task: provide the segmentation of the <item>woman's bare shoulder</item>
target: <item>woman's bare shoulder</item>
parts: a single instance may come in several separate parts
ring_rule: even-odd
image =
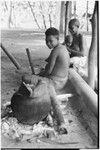
[[[66,47],[67,46],[61,45],[60,44],[59,48],[58,52],[59,50],[58,55],[62,55],[60,56],[65,55],[69,56],[69,53]]]
[[[59,44],[58,49],[61,50],[66,50],[66,46],[61,44]]]

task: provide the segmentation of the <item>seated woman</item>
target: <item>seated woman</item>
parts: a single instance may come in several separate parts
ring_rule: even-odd
[[[67,36],[65,40],[66,41],[67,40],[68,42],[68,37],[70,41],[71,41],[69,46],[67,46],[68,50],[71,54],[70,57],[75,57],[76,56],[81,57],[82,56],[86,56],[87,48],[86,42],[85,39],[84,39],[82,34],[80,32],[79,34],[79,29],[80,23],[78,19],[72,19],[71,21],[70,19],[69,25],[69,29],[70,33],[69,37]],[[65,44],[67,44],[66,42]]]
[[[59,31],[55,28],[52,27],[52,28],[47,29],[46,33],[45,31],[46,41],[46,45],[47,45],[50,50],[51,48],[51,52],[48,58],[46,59],[47,63],[46,67],[45,67],[44,71],[39,74],[41,76],[46,77],[51,80],[56,90],[58,90],[63,89],[67,82],[68,78],[69,61],[70,60],[69,58],[69,54],[64,45],[60,44],[59,39]]]
[[[65,43],[66,47],[69,52],[71,60],[70,58],[70,67],[74,67],[77,72],[81,75],[83,76],[85,74],[86,76],[87,72],[86,74],[87,70],[86,71],[87,66],[87,45],[85,39],[84,39],[82,34],[80,32],[79,34],[79,29],[80,23],[78,19],[74,19],[70,20],[69,24],[69,28],[70,34],[65,37]]]

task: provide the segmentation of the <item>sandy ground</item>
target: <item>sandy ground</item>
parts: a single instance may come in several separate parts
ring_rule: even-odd
[[[52,141],[48,139],[38,141],[36,140],[32,141],[32,143],[25,142],[21,142],[17,143],[12,140],[7,139],[7,138],[2,135],[1,141],[2,147],[3,148],[97,148],[97,142],[98,144],[97,138],[98,134],[97,119],[91,111],[86,107],[84,103],[81,99],[76,93],[73,87],[69,81],[64,92],[68,93],[72,93],[73,95],[74,96],[70,97],[68,102],[65,100],[62,104],[61,102],[61,107],[66,121],[66,125],[68,130],[68,134],[66,135],[60,135],[53,141]],[[31,71],[25,49],[28,47],[30,50],[34,66],[35,67],[42,68],[45,64],[44,58],[45,59],[49,56],[50,50],[46,47],[44,33],[37,33],[30,31],[2,31],[2,36],[1,40],[4,45],[11,54],[16,58],[20,65],[27,69],[29,71]],[[12,63],[3,51],[1,49],[1,103],[3,104],[8,101],[10,101],[11,98],[13,94],[18,88],[20,84],[21,80],[21,75],[15,72],[16,70],[15,66]],[[67,144],[67,142],[78,142],[75,144]]]

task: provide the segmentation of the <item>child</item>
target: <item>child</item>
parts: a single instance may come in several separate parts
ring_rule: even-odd
[[[73,40],[73,37],[71,35],[67,35],[65,38],[65,41],[61,44],[64,45],[65,45],[67,49],[68,50],[69,50],[69,55],[71,55],[70,50],[71,49],[69,49],[71,45]]]
[[[85,56],[87,51],[86,43],[84,39],[82,34],[80,32],[79,34],[78,28],[79,30],[80,23],[78,19],[73,19],[69,21],[69,30],[71,35],[73,39],[72,44],[68,47],[70,48],[67,48],[71,54],[70,56],[72,57],[76,56],[80,57],[81,56]]]
[[[68,47],[70,47],[73,41],[73,37],[71,35],[67,35],[65,38],[65,45]]]
[[[69,61],[69,55],[68,51],[67,51],[65,46],[60,44],[59,41],[59,31],[55,28],[52,27],[48,29],[47,30],[45,33],[46,39],[46,43],[49,48],[52,49],[52,50],[49,56],[46,60],[48,62],[45,68],[45,71],[41,74],[40,72],[40,75],[47,77],[53,81],[53,86],[54,84],[55,89],[62,89],[65,85],[67,81],[68,77]]]

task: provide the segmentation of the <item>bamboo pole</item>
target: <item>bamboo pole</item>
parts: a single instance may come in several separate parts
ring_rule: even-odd
[[[17,61],[13,56],[14,55],[11,55],[8,51],[3,45],[2,42],[0,45],[3,51],[4,51],[11,61],[15,66],[17,69],[20,69],[21,67]]]
[[[31,66],[32,74],[36,74],[35,73],[32,61],[29,49],[27,48],[26,47],[26,51],[28,58],[30,66]]]

